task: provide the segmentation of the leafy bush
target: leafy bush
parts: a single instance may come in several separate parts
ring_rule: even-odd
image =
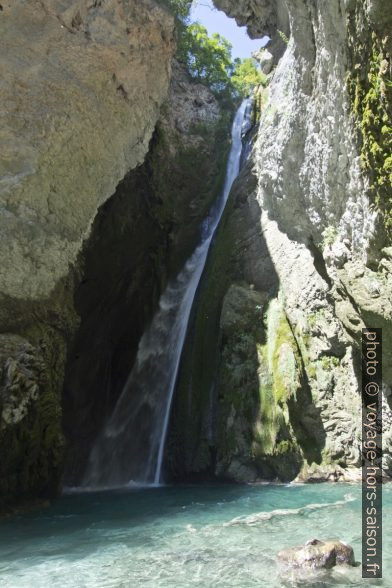
[[[266,86],[267,78],[257,67],[255,60],[251,58],[241,59],[237,58],[234,62],[234,69],[233,74],[231,77],[231,83],[235,92],[240,96],[243,97],[249,96],[252,91],[256,86],[261,85]]]
[[[179,56],[186,64],[189,72],[192,77],[198,81],[204,83],[217,93],[221,93],[225,91],[230,82],[230,78],[233,70],[233,64],[231,56],[231,52],[232,46],[226,39],[217,33],[212,34],[210,38],[207,31],[204,26],[197,22],[188,26],[184,31],[180,40],[179,51]]]
[[[232,60],[232,46],[229,41],[219,34],[214,32],[210,37],[206,28],[198,22],[185,26],[181,32],[179,40],[178,56],[181,61],[185,63],[190,74],[194,79],[209,86],[218,97],[234,100],[249,95],[255,86],[261,84],[266,85],[267,78],[257,67],[255,60],[251,58]]]
[[[157,0],[162,4],[166,5],[177,18],[181,20],[185,20],[189,15],[190,9],[192,4],[192,0]]]
[[[266,77],[257,67],[255,60],[251,58],[245,59],[232,59],[232,46],[228,40],[218,33],[213,33],[210,37],[206,28],[198,22],[190,23],[190,11],[192,4],[192,0],[157,0],[169,8],[176,18],[177,38],[178,36],[177,58],[186,65],[189,73],[195,80],[208,86],[221,99],[222,103],[227,102],[228,106],[238,99],[249,95],[254,87],[260,84],[266,85]]]
[[[169,4],[171,7],[174,13],[180,18],[187,18],[189,14],[192,3],[192,0],[168,0]]]

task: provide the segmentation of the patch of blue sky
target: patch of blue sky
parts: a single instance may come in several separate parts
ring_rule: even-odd
[[[200,22],[207,29],[209,34],[216,32],[225,37],[232,45],[232,54],[233,58],[244,58],[251,57],[252,52],[257,51],[268,42],[268,37],[261,39],[251,40],[247,33],[246,27],[239,27],[234,19],[227,17],[224,12],[217,10],[214,6],[211,0],[195,0],[190,14],[192,22]]]

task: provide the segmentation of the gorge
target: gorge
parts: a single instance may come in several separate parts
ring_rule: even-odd
[[[220,220],[232,186],[239,172],[242,147],[242,130],[247,121],[245,117],[249,110],[249,100],[245,100],[235,115],[232,132],[232,144],[228,160],[224,188],[201,225],[200,242],[176,278],[170,282],[160,298],[158,310],[140,341],[135,363],[113,412],[102,434],[93,448],[88,469],[83,481],[88,487],[113,486],[123,486],[132,483],[160,485],[162,478],[162,465],[173,395],[190,314],[195,295],[205,264],[211,243]],[[138,431],[136,440],[134,431]]]
[[[197,585],[197,557],[190,557],[191,576],[181,576],[180,586],[216,586],[220,576],[208,575],[214,541],[223,541],[233,558],[217,564],[224,586],[237,585],[235,541],[252,560],[258,550],[248,529],[265,524],[275,550],[284,537],[284,516],[292,535],[304,515],[303,540],[318,516],[331,533],[333,521],[319,511],[344,509],[339,531],[351,524],[349,541],[358,544],[356,512],[359,487],[345,485],[361,479],[361,334],[364,327],[383,329],[383,475],[387,482],[392,477],[392,212],[392,123],[392,14],[388,0],[214,0],[214,4],[257,40],[269,36],[268,46],[255,54],[267,82],[256,86],[248,100],[222,98],[212,86],[192,78],[177,48],[183,24],[169,0],[0,0],[1,125],[0,130],[0,511],[5,514],[56,498],[66,489],[83,488],[84,494],[67,495],[48,509],[59,528],[58,541],[72,531],[83,546],[83,511],[94,528],[88,489],[168,482],[174,486],[135,492],[135,503],[129,507],[124,491],[90,498],[104,518],[112,511],[132,525],[140,510],[168,543],[146,554],[147,567],[168,559],[168,576],[144,576],[141,538],[111,523],[93,537],[97,545],[121,535],[138,557],[130,579],[120,552],[121,572],[99,584],[99,572],[115,557],[105,545],[102,562],[87,558],[78,583],[66,584],[68,554],[60,564],[59,586],[168,585],[188,560],[176,559],[182,540],[200,555],[204,577]],[[6,586],[38,585],[41,562],[22,569],[10,546],[0,544],[8,566],[3,575]],[[301,482],[341,482],[336,486],[296,486],[289,497],[284,486],[268,487],[261,503],[252,484]],[[269,543],[265,539],[264,573],[242,571],[244,587],[273,575]],[[27,551],[43,520],[38,514],[25,538],[16,523],[15,543]],[[192,484],[188,499],[181,494],[181,484]],[[194,512],[203,523],[195,527],[187,512]],[[390,486],[386,485],[386,508],[390,517]],[[158,504],[150,511],[149,501],[162,500],[162,520]],[[77,510],[78,521],[59,522]],[[289,514],[276,514],[276,500]],[[51,560],[46,585],[54,578]],[[250,521],[257,509],[267,514]],[[36,549],[50,549],[44,539]]]

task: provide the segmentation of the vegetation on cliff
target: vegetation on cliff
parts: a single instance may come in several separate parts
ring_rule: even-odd
[[[390,37],[381,35],[376,30],[368,31],[368,35],[359,43],[354,31],[355,21],[352,17],[351,27],[350,46],[352,53],[352,71],[348,78],[348,87],[356,120],[361,148],[361,164],[369,179],[369,194],[373,205],[379,212],[389,240],[392,236],[392,198],[391,194],[392,174],[392,124],[391,120],[392,106],[392,69],[390,55]]]
[[[237,58],[234,61],[234,67],[231,79],[231,85],[238,95],[245,97],[251,94],[252,92],[257,86],[261,86],[265,87],[267,84],[267,76],[261,72],[259,68],[257,68],[255,60],[252,58],[247,58],[243,59]]]
[[[180,59],[187,65],[187,68],[192,77],[198,81],[204,83],[210,87],[218,94],[223,93],[228,87],[233,66],[231,56],[231,44],[223,37],[219,34],[215,33],[209,38],[207,30],[202,24],[196,22],[189,25],[185,29],[179,44]]]
[[[215,32],[209,37],[206,27],[196,22],[185,27],[179,40],[179,59],[185,63],[190,74],[196,80],[209,86],[218,97],[224,97],[235,101],[249,95],[255,87],[266,82],[266,78],[261,72],[253,58],[242,59],[238,58],[232,59],[232,46],[226,38]]]
[[[192,2],[185,0],[166,0],[169,7],[176,16],[178,36],[178,43],[177,58],[186,65],[189,74],[197,81],[206,85],[214,92],[217,97],[234,102],[249,95],[255,87],[266,84],[266,77],[260,70],[254,58],[241,59],[237,58],[233,60],[231,43],[224,37],[216,32],[209,36],[207,29],[198,22],[191,23],[189,14]]]
[[[179,20],[180,19],[184,19],[188,17],[190,9],[192,4],[192,0],[164,0]]]

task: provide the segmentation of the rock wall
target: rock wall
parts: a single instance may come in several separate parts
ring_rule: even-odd
[[[0,508],[27,500],[55,495],[63,482],[64,460],[67,464],[66,482],[72,484],[80,481],[92,442],[119,395],[133,363],[140,338],[155,309],[161,293],[170,278],[178,272],[198,241],[200,223],[219,191],[224,177],[232,112],[221,107],[212,93],[204,86],[191,81],[181,65],[171,59],[175,46],[175,21],[161,2],[113,0],[43,1],[2,3],[0,16],[3,123],[0,133],[2,144],[0,159],[1,180],[0,357],[0,443],[6,448],[0,464]]]
[[[65,276],[88,234],[97,209],[114,191],[117,184],[127,172],[143,161],[169,84],[171,55],[174,47],[174,19],[154,2],[147,0],[126,2],[122,0],[91,1],[36,0],[32,2],[3,2],[0,21],[2,45],[1,58],[3,121],[2,127],[1,200],[2,212],[1,241],[2,261],[0,273],[2,295],[20,299],[41,299],[49,295],[61,277]]]
[[[79,260],[82,278],[75,291],[75,307],[81,321],[75,340],[69,351],[63,398],[64,415],[63,420],[68,449],[65,483],[73,485],[81,481],[91,446],[114,407],[133,365],[139,341],[157,306],[159,298],[169,279],[178,273],[198,242],[201,222],[221,189],[225,172],[227,152],[229,147],[231,111],[224,110],[206,86],[192,82],[182,66],[174,61],[172,79],[168,98],[164,105],[145,163],[127,175],[117,188],[116,192],[100,210]]]
[[[65,406],[64,428],[69,444],[67,482],[78,482],[94,436],[117,398],[136,353],[138,341],[169,278],[177,272],[197,241],[199,224],[218,190],[224,173],[229,116],[204,87],[192,84],[175,64],[169,102],[161,108],[168,94],[175,35],[173,17],[153,0],[34,0],[30,2],[2,0],[0,14],[1,126],[0,179],[0,444],[7,449],[0,462],[0,503],[55,495],[61,482],[64,454],[61,407]],[[347,478],[360,463],[360,333],[363,326],[384,328],[385,473],[392,474],[391,401],[392,370],[391,233],[390,191],[391,171],[391,17],[388,0],[329,0],[216,0],[215,4],[248,28],[253,38],[269,34],[272,58],[259,57],[272,68],[268,93],[257,94],[258,129],[250,159],[235,186],[203,278],[183,360],[169,436],[166,468],[175,479],[221,477],[239,480]],[[63,403],[60,397],[67,363]]]
[[[200,308],[215,308],[200,327],[201,313],[197,311],[195,340],[189,343],[185,362],[191,362],[196,384],[183,369],[173,419],[173,440],[190,425],[191,406],[198,401],[200,373],[204,375],[210,402],[204,401],[199,429],[204,432],[200,443],[194,434],[191,448],[177,450],[174,440],[169,448],[168,465],[174,476],[195,475],[200,471],[237,479],[299,477],[303,479],[348,477],[360,464],[361,407],[360,382],[360,340],[362,326],[384,328],[384,415],[385,473],[391,475],[392,438],[390,401],[391,369],[392,284],[390,270],[390,178],[391,113],[390,14],[383,0],[312,2],[305,0],[290,0],[286,2],[217,0],[215,4],[248,28],[253,37],[268,34],[273,40],[288,18],[287,40],[282,57],[275,48],[276,67],[270,75],[269,93],[260,114],[258,134],[252,154],[253,173],[244,173],[233,197],[232,210],[218,238],[217,248],[226,246],[230,272],[224,276],[215,275],[215,253],[211,254],[206,280],[220,280],[217,297],[209,286],[200,292]],[[261,235],[256,249],[237,248],[243,238],[242,225],[234,221],[245,201],[251,209],[259,208],[248,229]],[[216,360],[211,367],[202,362],[202,336],[215,351]],[[264,259],[268,252],[269,266],[261,270],[257,280],[237,267],[249,268]],[[267,294],[265,284],[271,279],[271,265],[276,276],[277,294]],[[207,415],[213,406],[215,419],[209,426]],[[249,189],[249,177],[254,173],[256,188]],[[246,309],[253,307],[254,317],[248,321]],[[279,336],[268,328],[273,323]],[[259,330],[252,327],[258,320]]]
[[[118,182],[144,159],[169,86],[171,57],[175,46],[173,17],[163,8],[151,0],[77,0],[69,2],[59,0],[5,1],[1,2],[0,21],[1,122],[0,133],[0,350],[0,443],[3,449],[0,470],[0,507],[12,500],[51,495],[57,491],[61,476],[64,442],[61,427],[61,396],[67,347],[79,321],[73,305],[73,289],[79,279],[77,269],[72,269],[99,208],[114,192]]]

